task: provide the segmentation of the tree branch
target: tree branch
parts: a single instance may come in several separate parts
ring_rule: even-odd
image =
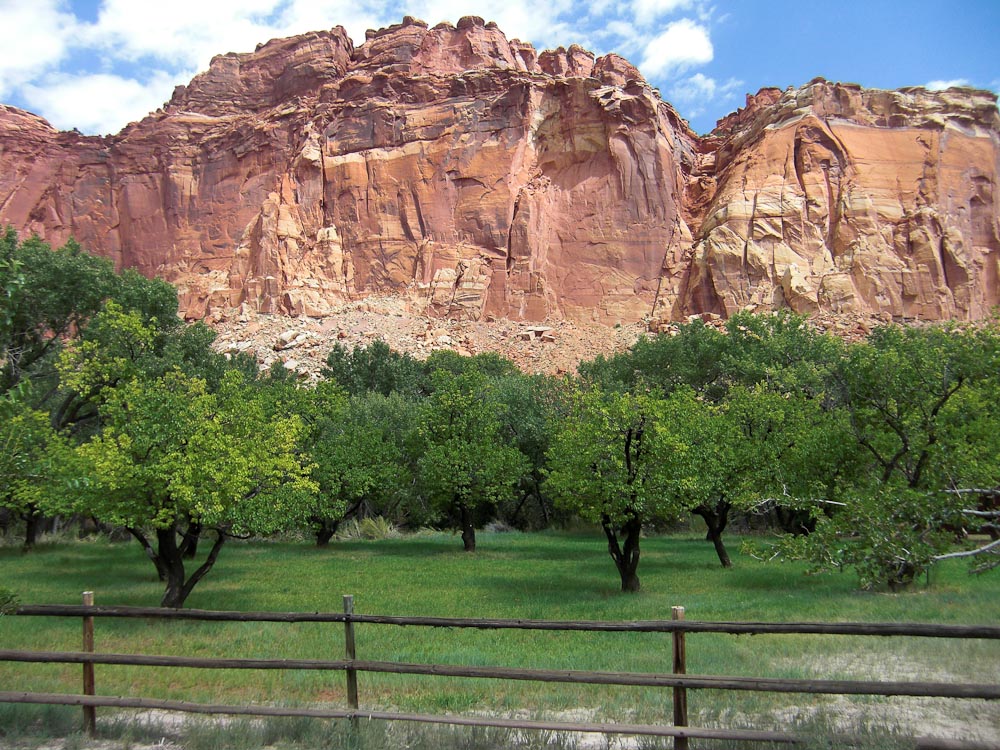
[[[932,560],[936,562],[947,559],[973,557],[1000,549],[1000,540],[996,540],[988,544],[973,550],[949,553],[933,557]]]

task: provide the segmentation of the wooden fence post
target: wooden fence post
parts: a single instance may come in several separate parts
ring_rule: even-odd
[[[94,653],[94,625],[93,616],[85,615],[82,619],[83,652]],[[95,686],[94,665],[91,661],[82,664],[83,676],[83,694],[89,696],[95,695]],[[96,708],[92,706],[83,706],[84,730],[88,736],[92,737],[96,736]],[[86,591],[82,593],[82,602],[84,606],[93,606],[94,602],[93,592]]]
[[[349,668],[346,671],[347,695],[349,707],[355,710],[359,709],[357,677],[357,671]],[[345,620],[345,658],[353,661],[356,657],[354,624],[349,618]],[[350,616],[354,613],[353,595],[343,595],[344,614]]]
[[[673,631],[673,673],[678,674],[686,674],[685,632],[681,630]],[[687,709],[687,699],[686,688],[680,687],[673,687],[674,726],[678,727],[688,726]],[[674,739],[674,750],[688,750],[688,737],[679,736]],[[673,606],[672,611],[672,620],[682,622],[685,618],[685,609],[681,606]]]

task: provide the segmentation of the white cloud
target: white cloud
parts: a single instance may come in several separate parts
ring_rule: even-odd
[[[329,29],[338,25],[343,26],[356,45],[360,46],[365,40],[365,31],[370,28],[378,29],[387,25],[400,22],[404,15],[413,13],[391,3],[383,2],[361,2],[349,0],[283,0],[276,21],[276,31],[280,30],[281,37],[316,30]]]
[[[138,120],[160,107],[169,96],[173,86],[191,79],[192,73],[170,74],[157,70],[146,82],[109,74],[92,74],[75,76],[60,74],[49,76],[39,85],[28,85],[23,88],[24,97],[33,109],[57,128],[67,130],[75,127],[86,133],[108,134],[117,132],[127,123]]]
[[[160,3],[136,2],[132,0],[104,0],[96,22],[83,29],[83,41],[118,58],[135,61],[144,58],[153,58],[172,66],[204,69],[213,55],[233,51],[248,51],[271,36],[275,30],[266,20],[277,8],[278,0],[170,0]]]
[[[76,127],[86,132],[113,132],[167,100],[175,83],[187,83],[193,73],[206,69],[212,56],[228,52],[251,52],[257,44],[276,38],[343,25],[357,46],[363,43],[365,30],[399,22],[407,13],[433,24],[443,21],[457,22],[463,15],[477,15],[496,22],[509,38],[520,38],[542,49],[579,43],[599,55],[612,50],[639,61],[648,78],[680,73],[688,67],[710,61],[713,55],[708,22],[686,17],[662,27],[658,20],[682,11],[695,15],[709,6],[705,0],[590,0],[586,4],[567,0],[377,0],[169,0],[160,4],[129,0],[85,0],[97,4],[91,21],[77,20],[69,8],[81,6],[84,0],[0,0],[0,27],[8,31],[0,61],[0,100],[32,108],[60,127]]]
[[[693,66],[711,62],[714,56],[714,51],[707,28],[687,18],[683,18],[669,24],[664,31],[648,42],[645,48],[640,68],[647,77],[655,77],[685,70]]]
[[[694,0],[633,0],[632,7],[637,23],[642,24],[647,24],[654,21],[658,18],[676,11],[690,8]]]
[[[692,103],[705,100],[710,100],[714,98],[718,89],[718,85],[714,78],[708,77],[701,73],[697,73],[692,76],[675,83],[669,90],[672,101],[684,103]]]
[[[668,91],[668,100],[674,104],[682,106],[684,115],[689,118],[697,117],[705,113],[709,105],[718,102],[725,102],[744,85],[743,81],[731,78],[721,84],[713,78],[699,72],[689,77],[678,81],[672,85]]]
[[[967,79],[961,78],[963,79],[941,80],[934,80],[927,83],[923,87],[929,90],[936,91],[954,87],[966,87],[970,85],[970,83]]]
[[[5,97],[18,86],[30,80],[60,62],[66,55],[75,24],[75,17],[65,12],[62,0],[0,0],[0,29],[4,29],[3,48],[0,58],[0,96]]]

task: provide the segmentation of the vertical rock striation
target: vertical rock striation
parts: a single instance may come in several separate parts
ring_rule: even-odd
[[[1000,302],[1000,252],[998,175],[1000,171],[1000,123],[994,94],[967,90],[932,92],[921,89],[881,91],[817,80],[799,89],[782,92],[769,88],[747,98],[747,107],[722,121],[704,145],[700,172],[689,182],[689,200],[699,208],[698,230],[682,301],[685,311],[729,314],[748,305],[758,309],[789,307],[804,314],[819,310],[881,314],[897,319],[974,319],[984,317]]]
[[[995,97],[984,92],[871,91],[817,80],[799,90],[764,89],[701,140],[629,63],[615,54],[596,58],[578,45],[539,53],[478,17],[432,27],[414,19],[375,32],[356,48],[341,28],[268,42],[252,53],[222,55],[158,111],[114,136],[100,138],[57,132],[35,115],[0,105],[0,220],[59,244],[72,235],[90,250],[178,285],[185,314],[193,318],[243,305],[262,312],[321,315],[362,294],[405,296],[412,312],[475,319],[490,315],[529,320],[560,318],[604,322],[675,318],[705,311],[727,314],[744,307],[870,312],[931,319],[983,317],[998,301],[1000,132]]]

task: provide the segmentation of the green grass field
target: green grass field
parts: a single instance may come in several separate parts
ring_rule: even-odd
[[[905,621],[996,624],[1000,619],[1000,574],[970,578],[960,562],[937,567],[930,580],[903,594],[858,591],[853,574],[807,576],[799,564],[764,563],[736,554],[733,570],[720,569],[711,546],[694,533],[645,538],[639,573],[644,590],[634,596],[619,593],[617,575],[597,533],[483,533],[477,554],[464,554],[458,537],[436,532],[380,541],[339,541],[322,550],[303,542],[232,543],[224,549],[218,564],[187,600],[190,608],[285,611],[342,611],[342,594],[354,594],[356,612],[372,614],[610,620],[669,619],[671,605],[683,605],[690,620],[795,621]],[[942,680],[997,683],[1000,679],[1000,642],[829,636],[741,636],[690,634],[687,646],[689,673],[782,677]],[[358,659],[642,672],[670,672],[670,635],[451,630],[360,625],[357,632]],[[360,674],[361,707],[425,712],[526,713],[594,721],[671,722],[670,691],[628,687],[617,688]],[[766,730],[818,720],[853,726],[867,723],[918,733],[998,739],[1000,705],[979,701],[823,697],[694,691],[688,694],[692,725],[725,727],[737,724]],[[24,604],[79,603],[82,590],[94,590],[97,604],[156,606],[163,589],[136,543],[92,541],[43,544],[26,556],[15,547],[0,547],[1,585],[15,590]],[[223,623],[97,619],[97,651],[244,657],[339,658],[343,656],[343,626],[322,624]],[[342,673],[169,669],[97,666],[97,693],[224,703],[325,704],[346,706]],[[80,620],[5,616],[0,619],[0,648],[79,650]],[[80,686],[79,666],[0,664],[0,683],[8,690],[75,692]],[[7,707],[0,723],[25,720]]]

